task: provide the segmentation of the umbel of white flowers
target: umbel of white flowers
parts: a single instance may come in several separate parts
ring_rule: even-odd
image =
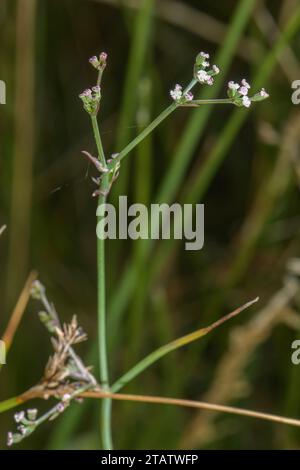
[[[232,81],[229,82],[227,92],[228,98],[224,101],[240,107],[249,107],[253,101],[261,101],[269,97],[268,93],[263,88],[257,93],[250,97],[248,94],[251,87],[247,81],[243,79],[240,84]],[[194,79],[201,84],[214,85],[214,76],[220,73],[220,68],[216,65],[210,66],[209,60],[209,53],[201,52],[197,55],[194,67]],[[185,92],[180,84],[176,84],[174,89],[170,91],[170,95],[175,102],[182,105],[188,103],[192,104],[194,99],[192,94],[189,90]],[[216,104],[219,100],[215,100]],[[196,103],[200,105],[200,102]]]
[[[252,101],[261,101],[269,97],[269,94],[263,88],[257,93],[251,97],[248,96],[249,89],[251,88],[248,82],[244,79],[242,79],[241,84],[236,83],[232,81],[228,82],[228,88],[227,93],[233,104],[240,106],[249,107]]]

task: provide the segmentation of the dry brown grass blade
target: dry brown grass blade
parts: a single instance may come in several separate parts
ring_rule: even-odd
[[[33,281],[37,278],[37,273],[33,270],[29,275],[19,297],[19,298],[13,311],[6,329],[1,339],[5,342],[6,348],[7,353],[14,338],[14,336],[20,323],[22,318],[30,296],[30,292]]]
[[[100,392],[87,391],[82,394],[83,397],[98,398],[108,397],[115,400],[147,403],[152,404],[159,404],[179,406],[227,413],[250,417],[295,426],[300,427],[300,420],[280,416],[251,410],[216,404],[206,402],[189,400],[172,398],[155,396],[150,396],[127,394],[109,394]]]
[[[120,401],[127,401],[154,404],[170,405],[219,412],[232,414],[259,419],[265,420],[278,423],[300,427],[300,420],[295,419],[272,414],[245,409],[205,402],[157,396],[113,393],[109,393],[100,391],[86,391],[79,395],[83,398],[87,398],[98,399],[109,398]],[[43,398],[43,392],[36,388],[29,391],[18,397],[17,404],[23,403],[35,398]],[[51,396],[51,393],[46,394]],[[54,395],[57,392],[53,392]]]

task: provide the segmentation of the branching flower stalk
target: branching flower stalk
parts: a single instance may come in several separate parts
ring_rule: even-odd
[[[93,195],[99,197],[99,205],[104,206],[111,187],[118,175],[121,161],[160,124],[179,107],[197,107],[208,104],[231,104],[241,107],[249,107],[251,102],[260,101],[269,96],[264,89],[252,96],[248,96],[250,86],[244,78],[240,84],[232,81],[228,83],[227,98],[211,100],[195,100],[192,91],[196,84],[213,86],[214,78],[220,71],[217,65],[210,66],[209,60],[209,54],[202,52],[198,54],[195,61],[193,77],[190,83],[184,88],[178,84],[169,93],[174,102],[169,106],[120,152],[113,155],[111,159],[106,160],[98,125],[98,116],[101,98],[101,85],[102,77],[107,61],[107,54],[103,52],[99,57],[93,56],[89,61],[98,72],[97,84],[92,89],[88,89],[79,95],[83,103],[84,108],[90,116],[98,154],[97,159],[85,151],[83,153],[95,167],[101,175],[93,180],[98,186]],[[98,334],[99,348],[100,382],[105,391],[110,392],[107,351],[106,324],[106,296],[105,273],[105,233],[98,233],[97,252],[98,286]],[[108,450],[113,448],[111,432],[111,402],[105,399],[103,402],[101,424],[103,447]]]
[[[95,166],[100,173],[101,177],[93,181],[99,186],[93,195],[98,197],[99,206],[105,204],[111,185],[115,176],[115,170],[108,170],[97,119],[99,111],[101,98],[101,83],[107,60],[107,54],[103,52],[98,58],[95,56],[91,57],[89,61],[98,72],[97,85],[90,90],[89,89],[80,94],[84,108],[90,116],[98,155],[98,159],[85,152],[84,153]],[[106,334],[106,291],[105,268],[105,237],[100,233],[97,239],[97,259],[98,281],[98,330],[99,352],[100,382],[103,390],[109,391],[109,379]],[[104,448],[110,449],[113,447],[112,443],[110,419],[110,408],[111,404],[109,400],[102,400],[101,427],[103,443]]]

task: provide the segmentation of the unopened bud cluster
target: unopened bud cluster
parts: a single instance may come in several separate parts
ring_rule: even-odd
[[[94,56],[89,59],[90,64],[99,71],[103,71],[105,68],[107,64],[107,53],[103,52],[98,56],[100,57]]]
[[[101,90],[100,86],[96,85],[91,89],[87,89],[80,94],[79,97],[82,101],[83,102],[83,106],[87,113],[91,115],[96,115],[98,111],[100,103],[101,97]]]
[[[89,60],[90,64],[99,72],[98,78],[99,76],[98,84],[90,89],[90,88],[83,91],[79,96],[83,103],[83,106],[87,113],[92,116],[96,116],[98,112],[100,104],[101,98],[101,90],[100,86],[101,78],[103,72],[106,67],[107,63],[107,59],[108,55],[104,51],[98,56],[92,56]]]

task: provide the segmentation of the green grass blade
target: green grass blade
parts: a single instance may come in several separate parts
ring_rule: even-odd
[[[225,322],[241,313],[242,311],[251,306],[258,301],[258,297],[235,310],[209,326],[204,328],[199,329],[191,333],[177,339],[159,348],[144,358],[111,386],[111,392],[116,393],[136,377],[161,358],[173,351],[189,344],[201,338]]]

